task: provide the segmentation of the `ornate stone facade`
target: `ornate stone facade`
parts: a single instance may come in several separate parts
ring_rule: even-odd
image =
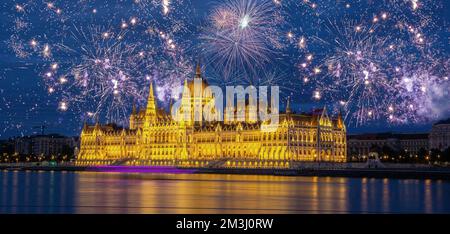
[[[340,115],[336,118],[330,118],[325,109],[311,114],[296,114],[291,111],[288,102],[285,113],[279,113],[279,124],[275,131],[263,131],[264,122],[258,121],[217,121],[213,122],[199,121],[177,121],[162,109],[158,109],[153,90],[154,86],[150,85],[147,107],[138,111],[134,106],[129,120],[130,124],[129,128],[122,128],[113,124],[105,125],[96,124],[92,126],[84,125],[81,135],[81,144],[77,165],[173,165],[187,167],[229,167],[252,168],[286,168],[303,161],[346,162],[346,128]],[[192,95],[186,95],[183,91],[182,100],[190,98],[190,103],[207,103],[208,97],[201,97],[193,94],[193,81],[184,83],[184,90],[190,89]],[[201,76],[200,69],[198,68],[194,79],[201,79],[201,84],[207,86],[206,82]]]

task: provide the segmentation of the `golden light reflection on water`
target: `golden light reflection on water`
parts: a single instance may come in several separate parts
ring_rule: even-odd
[[[383,187],[382,192],[383,200],[382,207],[383,205],[383,210],[389,210],[390,208],[389,197],[390,199],[389,186],[389,179],[386,178],[382,180]]]
[[[139,174],[76,172],[0,172],[2,189],[0,193],[0,213],[400,213],[404,212],[423,213],[450,212],[450,203],[447,198],[450,190],[450,183],[430,180],[406,180],[317,177],[293,177],[254,175],[175,174]]]
[[[432,181],[428,179],[429,180],[425,180],[425,188],[424,186],[425,192],[424,190],[425,197],[424,201],[425,205],[425,212],[427,213],[431,213],[432,211],[433,203],[431,186]]]

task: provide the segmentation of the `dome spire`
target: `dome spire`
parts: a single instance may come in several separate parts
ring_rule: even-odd
[[[201,73],[201,68],[200,61],[198,61],[196,66],[195,73],[195,78],[202,78]]]

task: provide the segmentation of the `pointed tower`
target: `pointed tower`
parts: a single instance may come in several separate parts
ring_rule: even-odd
[[[136,112],[136,108],[135,103],[133,103],[132,110],[132,112],[130,116],[129,121],[130,129],[135,129],[136,127],[136,117],[137,119]]]
[[[135,115],[136,113],[136,106],[134,102],[133,101],[132,111],[132,115]]]
[[[88,126],[85,120],[83,123],[82,131],[81,135],[83,135],[87,130]]]
[[[182,98],[182,104],[185,103],[187,103],[190,99],[191,97],[190,90],[189,88],[187,79],[185,79],[183,87]]]
[[[204,84],[201,72],[201,67],[199,61],[196,66],[194,79],[193,80],[190,90],[192,93],[191,110],[192,114],[192,118],[191,118],[195,123],[200,124],[202,123],[203,115],[202,107],[205,104],[203,98],[203,89]]]
[[[329,119],[326,108],[326,105],[323,109],[321,114],[319,118],[319,124],[323,126],[332,126],[331,123],[330,119]]]
[[[156,102],[154,95],[153,87],[153,83],[151,83],[150,86],[149,93],[145,115],[146,117],[146,121],[155,122],[156,120],[157,109]]]
[[[345,126],[340,110],[338,113],[337,122],[337,127],[340,129],[344,129],[345,131]]]
[[[245,115],[246,115],[245,121],[249,123],[255,123],[258,119],[258,106],[257,101],[258,103],[257,97],[256,97],[250,93],[249,94],[248,103],[246,106],[246,111]]]
[[[95,135],[99,133],[101,131],[100,126],[98,119],[97,117],[96,122],[94,126],[94,131],[93,129],[94,135]]]
[[[286,107],[286,114],[289,115],[292,113],[290,105],[290,96],[288,96]]]
[[[179,118],[182,122],[191,122],[191,111],[192,113],[191,106],[191,99],[190,88],[189,90],[187,79],[185,79],[184,83],[182,96],[181,105],[179,112],[180,115]]]
[[[194,78],[201,79],[202,79],[201,73],[201,69],[200,62],[197,62],[195,73],[195,74]]]
[[[170,97],[169,104],[169,113],[172,113],[173,104],[173,100],[175,99],[171,98]]]

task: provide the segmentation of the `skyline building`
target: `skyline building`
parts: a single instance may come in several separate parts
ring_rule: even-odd
[[[193,117],[181,120],[175,120],[170,113],[158,107],[151,84],[146,108],[138,110],[133,104],[129,128],[123,128],[113,124],[102,125],[98,123],[91,125],[84,124],[81,134],[80,147],[77,165],[172,165],[188,167],[286,168],[303,161],[347,162],[346,127],[340,114],[335,118],[330,117],[325,108],[310,114],[298,114],[291,111],[289,100],[283,113],[273,112],[278,114],[278,122],[274,131],[267,131],[263,130],[267,122],[249,118],[254,111],[252,105],[245,104],[245,117],[243,121],[238,120],[226,121],[194,121]],[[203,89],[209,85],[202,76],[199,65],[193,80],[184,82],[180,111],[185,103],[192,105],[200,104],[202,108],[215,97],[204,96],[203,92],[194,92],[194,83],[201,84]],[[234,114],[240,112],[234,109]]]

